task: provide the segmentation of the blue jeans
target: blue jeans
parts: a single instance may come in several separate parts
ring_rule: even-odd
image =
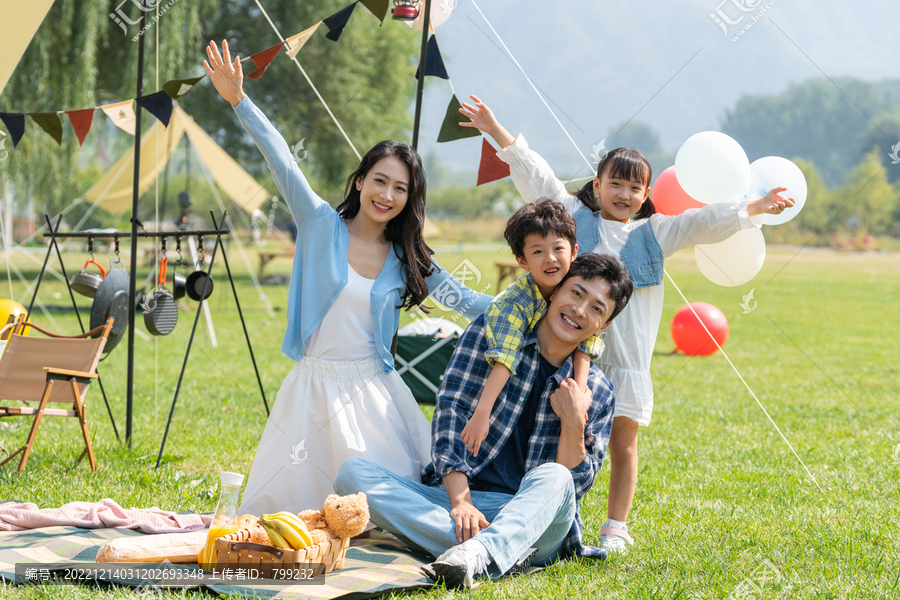
[[[577,508],[573,482],[569,470],[557,463],[546,463],[529,471],[522,480],[519,491],[514,495],[504,493],[472,491],[471,496],[474,505],[491,525],[472,538],[481,541],[493,560],[492,576],[498,576],[510,569],[530,547],[538,549],[533,564],[539,566],[557,561],[564,540],[571,529]],[[334,483],[335,492],[342,495],[365,492],[367,496],[371,521],[395,535],[412,548],[437,557],[450,548],[459,544],[456,535],[456,525],[450,514],[450,503],[445,489],[426,485],[403,478],[364,458],[354,457],[348,459],[341,465]]]

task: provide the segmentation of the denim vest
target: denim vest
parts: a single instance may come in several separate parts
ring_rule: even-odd
[[[635,289],[659,285],[663,282],[664,254],[649,223],[649,219],[645,219],[646,223],[639,224],[632,229],[624,246],[620,252],[620,258],[631,276]],[[579,248],[591,253],[599,243],[600,212],[594,213],[583,204],[573,214],[577,227],[576,238]]]

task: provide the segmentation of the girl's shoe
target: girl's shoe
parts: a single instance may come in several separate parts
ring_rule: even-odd
[[[627,551],[629,546],[633,545],[634,541],[625,530],[612,527],[605,526],[601,528],[601,547],[611,553],[623,553]]]

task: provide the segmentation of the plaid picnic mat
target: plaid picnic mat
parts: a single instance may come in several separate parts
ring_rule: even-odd
[[[422,574],[419,567],[430,559],[411,552],[392,535],[373,529],[370,538],[353,540],[346,556],[344,568],[330,573],[312,582],[292,584],[283,581],[265,585],[205,584],[201,586],[223,595],[296,600],[314,599],[321,600],[340,598],[346,600],[377,596],[393,590],[425,588],[433,587],[433,582]],[[144,534],[122,529],[99,529],[93,530],[70,527],[52,527],[16,532],[0,532],[0,577],[10,582],[25,583],[24,577],[15,573],[15,564],[82,563],[93,563],[99,547],[109,540],[121,537]],[[136,579],[104,577],[103,581],[138,587],[152,587],[154,582]],[[170,568],[196,569],[197,565],[166,565]],[[188,582],[180,587],[199,587]]]

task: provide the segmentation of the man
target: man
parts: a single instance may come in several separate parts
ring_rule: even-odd
[[[600,333],[625,306],[633,290],[630,276],[615,258],[605,255],[587,254],[577,258],[551,298],[546,314],[524,339],[519,367],[500,395],[491,415],[490,430],[476,458],[469,454],[461,436],[491,369],[484,355],[487,345],[484,314],[475,319],[461,336],[442,381],[432,424],[432,462],[423,470],[422,483],[409,481],[363,458],[350,458],[341,465],[334,487],[339,494],[366,492],[372,521],[415,548],[439,558],[424,569],[433,580],[443,579],[449,587],[473,587],[475,574],[498,576],[533,564],[543,565],[573,554],[604,558],[604,550],[584,546],[577,501],[589,490],[601,466],[611,430],[614,399],[610,382],[595,365],[591,366],[587,390],[579,390],[572,379],[572,354],[583,340]]]

